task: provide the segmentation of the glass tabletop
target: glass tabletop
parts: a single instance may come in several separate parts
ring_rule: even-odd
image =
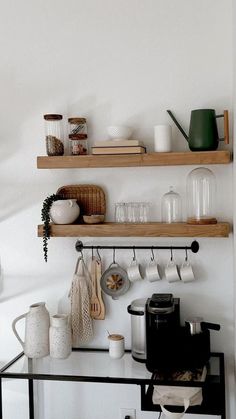
[[[78,350],[73,350],[71,354],[68,358],[63,360],[59,359],[54,359],[49,356],[41,359],[29,359],[23,353],[17,357],[3,368],[0,373],[1,377],[13,378],[51,380],[78,381],[105,382],[139,384],[148,384],[152,382],[152,373],[148,371],[144,363],[136,362],[132,357],[130,352],[126,352],[124,356],[120,359],[111,359],[108,350],[80,349]],[[220,376],[220,353],[210,358],[208,369],[208,374],[215,377]]]

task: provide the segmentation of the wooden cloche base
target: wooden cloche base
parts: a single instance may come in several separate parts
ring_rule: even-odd
[[[213,217],[211,218],[207,218],[197,219],[193,217],[191,217],[187,219],[187,224],[198,225],[202,225],[217,224],[217,219]]]

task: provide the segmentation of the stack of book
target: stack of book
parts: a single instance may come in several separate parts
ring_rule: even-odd
[[[146,149],[139,140],[118,140],[114,141],[112,140],[108,140],[106,141],[102,141],[96,142],[92,148],[92,154],[95,155],[113,155],[111,154],[117,155],[122,154],[120,155],[127,154],[141,154],[146,153]]]

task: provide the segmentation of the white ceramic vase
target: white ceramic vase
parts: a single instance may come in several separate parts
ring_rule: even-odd
[[[58,314],[51,317],[51,324],[49,332],[50,350],[50,356],[54,358],[63,359],[67,358],[70,354],[72,349],[72,340],[71,329],[69,321],[69,316],[65,314]]]
[[[41,358],[49,354],[49,331],[50,321],[49,314],[45,306],[45,302],[40,302],[31,305],[28,313],[25,313],[15,319],[12,324],[13,331],[23,348],[25,355],[31,358]],[[25,317],[25,339],[23,342],[16,330],[16,323]]]
[[[80,209],[76,201],[76,199],[68,199],[66,200],[58,200],[54,202],[53,203],[50,209],[50,217],[53,223],[58,224],[70,224],[74,222],[79,216],[80,212]]]

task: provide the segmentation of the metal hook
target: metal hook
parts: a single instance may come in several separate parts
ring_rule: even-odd
[[[81,256],[81,259],[84,260],[83,252],[81,248],[79,251]]]
[[[153,247],[151,249],[151,261],[153,262],[155,259]]]
[[[113,247],[113,264],[117,263],[115,261],[115,247]]]
[[[98,247],[96,249],[97,255],[100,261],[101,261],[101,256],[99,252]]]
[[[188,250],[186,246],[185,251],[185,260],[187,263],[188,259]]]
[[[173,250],[171,245],[170,249],[171,255],[171,261],[173,261]]]
[[[133,246],[133,261],[136,261],[136,257],[135,246]]]

